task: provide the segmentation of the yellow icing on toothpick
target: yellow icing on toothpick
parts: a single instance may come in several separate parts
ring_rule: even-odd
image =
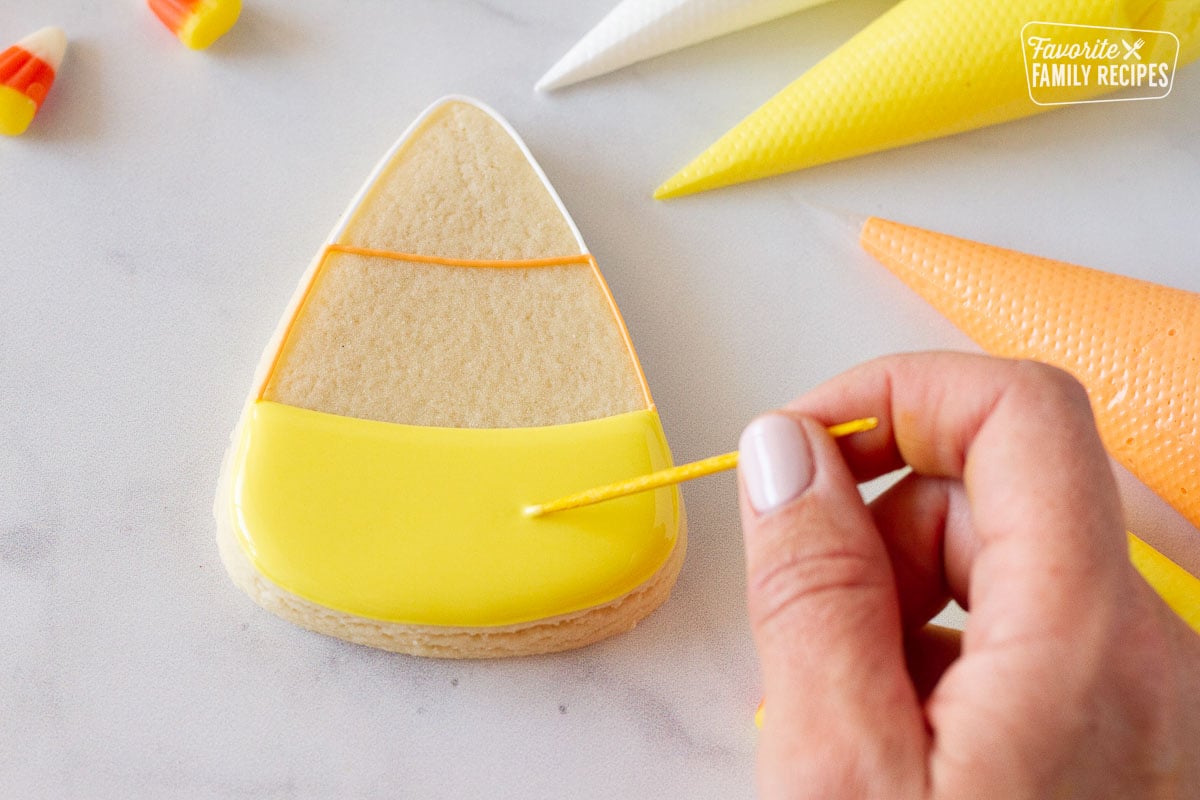
[[[644,410],[580,423],[530,428],[472,429],[412,426],[357,419],[260,400],[250,408],[234,465],[233,519],[236,536],[248,557],[265,576],[286,590],[320,605],[360,616],[411,624],[474,627],[511,625],[570,613],[613,601],[650,579],[668,559],[680,533],[679,489],[670,487],[536,521],[520,513],[531,498],[549,497],[671,465],[670,454],[656,411]]]
[[[522,512],[528,516],[536,517],[591,505],[669,485],[676,484],[736,468],[740,455],[735,451],[720,455],[582,491],[548,502],[527,506]],[[870,417],[830,426],[827,430],[832,437],[837,438],[871,430],[878,426],[878,418]]]
[[[1142,576],[1173,610],[1198,633],[1200,633],[1200,579],[1192,575],[1136,536],[1130,533],[1128,537],[1131,560]]]

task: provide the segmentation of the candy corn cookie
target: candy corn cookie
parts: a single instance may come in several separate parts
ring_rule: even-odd
[[[576,648],[631,628],[667,598],[684,557],[685,533],[679,489],[669,487],[583,509],[531,518],[523,510],[531,504],[672,465],[662,428],[620,314],[579,233],[528,151],[504,121],[474,101],[448,98],[427,110],[383,160],[307,271],[263,357],[224,466],[216,500],[220,552],[233,581],[267,610],[306,628],[386,650],[438,657],[497,657]]]
[[[54,82],[67,48],[67,40],[63,30],[48,26],[32,34],[0,53],[0,134],[16,136],[26,131],[39,110]]]
[[[873,217],[864,224],[860,240],[865,249],[989,352],[1000,356],[1037,359],[1069,371],[1087,388],[1102,439],[1113,457],[1190,521],[1200,527],[1200,393],[1197,389],[1197,354],[1200,350],[1200,296],[1194,293],[970,241]],[[1131,557],[1146,578],[1183,617],[1200,630],[1200,581],[1141,541],[1131,538]]]

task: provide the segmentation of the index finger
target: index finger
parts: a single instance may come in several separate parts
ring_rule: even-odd
[[[1119,498],[1109,464],[1095,427],[1086,393],[1073,378],[1054,368],[1032,362],[953,353],[923,353],[885,357],[853,369],[792,402],[788,407],[828,425],[842,419],[873,415],[881,420],[878,429],[843,440],[841,449],[858,480],[867,480],[907,465],[919,474],[962,480],[968,497],[973,535],[970,596],[974,611],[987,596],[1002,595],[1010,599],[1005,612],[1030,599],[1028,613],[1044,615],[1050,607],[1075,606],[1072,601],[1104,592],[1111,603],[1112,587],[1128,570]]]

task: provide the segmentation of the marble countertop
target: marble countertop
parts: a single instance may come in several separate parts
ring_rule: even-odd
[[[887,0],[843,0],[550,95],[534,94],[532,84],[614,1],[248,0],[241,24],[207,54],[186,52],[139,3],[15,0],[0,13],[0,37],[10,42],[45,24],[61,24],[73,42],[58,84],[29,134],[0,142],[0,699],[0,797],[15,798],[751,797],[759,678],[744,613],[741,543],[731,474],[686,486],[691,550],[673,598],[632,633],[574,653],[504,662],[450,663],[385,654],[302,631],[261,610],[229,583],[217,556],[211,507],[220,460],[259,355],[302,270],[376,160],[425,106],[447,92],[475,95],[507,116],[539,159],[598,259],[622,308],[680,462],[730,450],[748,418],[861,361],[892,350],[974,346],[855,246],[841,213],[872,214],[1200,291],[1200,71],[1182,69],[1172,96],[1163,101],[1080,106],[997,128],[665,204],[650,200],[650,190],[748,112],[886,8]],[[1185,534],[1178,521],[1144,498],[1130,509],[1166,543]]]

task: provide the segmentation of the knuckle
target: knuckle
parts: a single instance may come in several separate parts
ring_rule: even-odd
[[[1075,376],[1061,368],[1041,362],[1029,360],[1017,361],[1015,388],[1024,396],[1034,402],[1054,407],[1075,409],[1084,408],[1090,409],[1090,402],[1085,387]]]
[[[761,630],[784,624],[790,627],[817,624],[860,596],[874,593],[884,586],[875,559],[866,554],[848,549],[830,549],[810,551],[792,544],[776,554],[772,561],[751,573],[748,583],[748,609],[752,625]]]

